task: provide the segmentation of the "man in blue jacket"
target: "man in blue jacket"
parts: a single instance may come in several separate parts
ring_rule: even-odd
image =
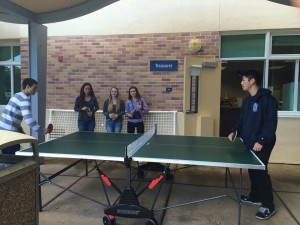
[[[258,71],[251,70],[241,73],[242,79],[241,83],[243,91],[248,91],[250,95],[243,101],[240,117],[236,125],[228,136],[228,138],[231,142],[235,131],[237,131],[238,136],[242,139],[247,149],[251,150],[264,164],[267,168],[264,170],[257,170],[249,169],[248,172],[251,184],[251,190],[248,196],[241,195],[241,201],[244,202],[256,205],[261,205],[261,207],[256,215],[256,218],[261,219],[268,219],[275,213],[275,209],[273,201],[272,183],[268,171],[267,167],[271,153],[276,141],[276,133],[278,119],[277,115],[278,105],[276,99],[271,95],[271,91],[267,89],[259,87],[261,81],[261,77]]]

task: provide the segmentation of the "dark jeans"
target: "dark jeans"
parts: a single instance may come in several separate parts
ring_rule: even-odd
[[[95,121],[93,120],[88,120],[86,121],[78,121],[78,127],[79,131],[90,131],[94,132],[95,126]]]
[[[6,154],[15,155],[15,152],[20,150],[20,144],[16,144],[18,145],[13,145],[6,148],[3,148],[2,150],[2,154]]]
[[[127,133],[135,133],[135,128],[137,128],[137,133],[144,133],[144,122],[142,121],[143,122],[133,123],[128,121],[127,124]]]
[[[271,179],[268,173],[268,168],[267,168],[269,160],[271,153],[276,141],[276,139],[275,138],[274,142],[268,145],[263,146],[262,150],[259,152],[254,152],[257,157],[263,162],[266,168],[265,170],[257,170],[249,169],[248,172],[251,183],[251,191],[249,195],[250,198],[260,202],[262,203],[262,207],[269,208],[270,210],[274,210],[273,195],[272,184]]]

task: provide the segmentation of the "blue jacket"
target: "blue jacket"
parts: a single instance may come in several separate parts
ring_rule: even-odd
[[[247,148],[252,149],[255,143],[257,142],[264,146],[269,144],[273,142],[276,138],[276,133],[278,117],[277,115],[278,105],[276,99],[271,95],[271,91],[267,89],[261,88],[257,91],[256,96],[249,96],[244,100],[242,105],[240,117],[236,125],[232,131],[238,130],[238,136],[242,138],[243,141]]]
[[[118,110],[116,109],[116,105],[113,105],[113,109],[111,111],[108,109],[109,103],[109,99],[108,99],[106,100],[105,100],[103,108],[103,114],[105,115],[106,119],[107,120],[111,120],[111,118],[109,116],[110,113],[114,113],[119,115],[118,116],[117,120],[123,120],[123,116],[125,113],[125,105],[124,101],[120,99],[120,109]]]
[[[142,98],[136,101],[130,100],[132,99],[127,99],[126,104],[126,108],[125,113],[127,117],[129,113],[132,113],[132,111],[138,111],[136,112],[140,115],[139,118],[134,118],[128,117],[128,121],[134,123],[142,122],[143,120],[143,114],[149,112],[148,106],[144,98]],[[138,109],[136,106],[137,104],[142,105],[142,109]]]

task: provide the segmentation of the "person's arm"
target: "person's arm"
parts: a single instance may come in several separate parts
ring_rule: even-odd
[[[133,108],[131,100],[127,99],[126,104],[125,114],[127,117],[132,118],[132,113],[131,113],[134,108]]]
[[[277,102],[275,98],[271,97],[264,105],[264,124],[262,128],[260,136],[258,138],[257,143],[258,143],[263,146],[266,144],[271,143],[273,140],[276,132],[278,120],[278,106]]]
[[[80,97],[77,97],[75,101],[74,110],[74,111],[78,112],[82,111],[82,108],[80,106]]]
[[[125,113],[125,104],[123,100],[120,100],[120,109],[118,113],[117,112],[118,116],[118,117],[122,117]]]
[[[93,97],[94,101],[94,105],[93,114],[95,114],[95,112],[99,110],[99,105],[96,97],[95,96]]]
[[[149,109],[147,104],[144,98],[141,98],[141,103],[142,107],[141,110],[144,114],[145,113],[149,112]]]
[[[20,107],[21,113],[26,124],[32,128],[30,129],[32,129],[38,133],[42,134],[46,134],[48,131],[48,129],[40,127],[40,126],[37,122],[32,116],[31,110],[31,106],[30,99],[26,100],[28,101],[23,101],[20,103]]]
[[[107,118],[109,116],[108,107],[109,100],[108,99],[104,101],[103,108],[103,113]]]

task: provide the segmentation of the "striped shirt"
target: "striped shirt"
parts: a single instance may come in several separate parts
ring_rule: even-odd
[[[2,113],[0,123],[0,130],[16,131],[17,133],[21,125],[23,118],[27,125],[28,125],[35,131],[39,133],[44,133],[45,129],[40,127],[38,123],[33,119],[31,112],[31,108],[30,97],[26,95],[22,92],[19,92],[14,95],[9,101],[4,110]]]

